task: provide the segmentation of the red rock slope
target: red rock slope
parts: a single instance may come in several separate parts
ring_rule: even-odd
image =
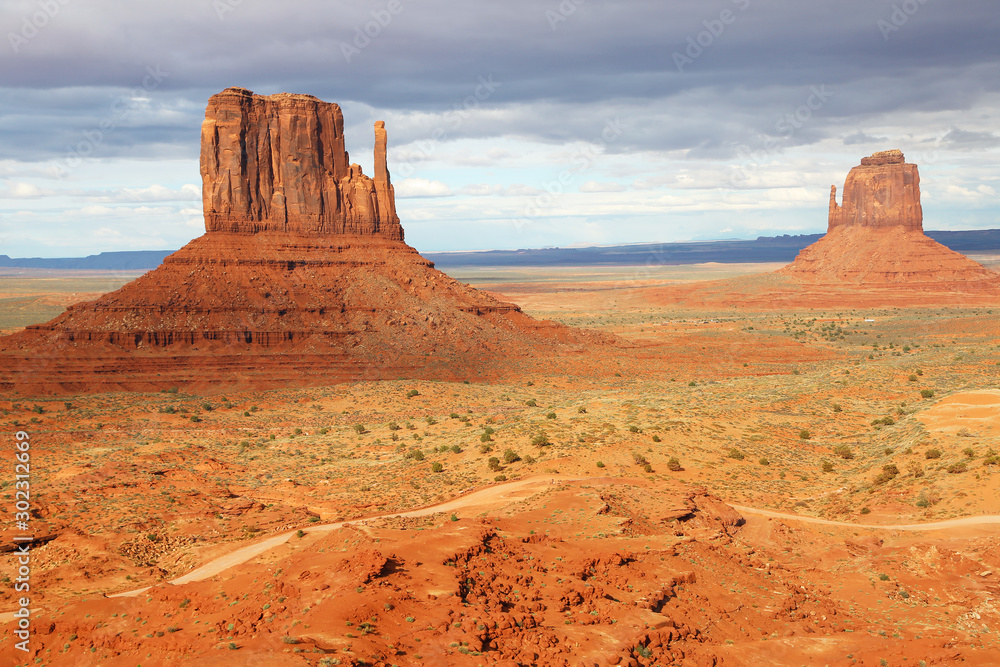
[[[77,304],[53,320],[0,340],[0,390],[85,391],[108,389],[154,389],[172,386],[278,386],[357,379],[414,377],[454,379],[481,376],[504,359],[529,356],[545,348],[550,354],[563,344],[594,340],[587,334],[525,316],[517,308],[447,277],[404,242],[386,163],[386,134],[383,122],[376,123],[375,180],[365,176],[344,150],[343,119],[339,106],[305,95],[260,96],[234,87],[210,98],[203,127],[201,162],[207,232],[167,258],[158,269],[94,301]]]

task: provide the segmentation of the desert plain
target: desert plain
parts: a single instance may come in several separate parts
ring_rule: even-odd
[[[1000,307],[942,302],[908,306],[762,303],[760,298],[712,300],[713,279],[769,288],[777,265],[662,266],[654,262],[638,267],[448,268],[450,276],[520,306],[527,315],[605,334],[615,345],[545,357],[500,359],[484,375],[452,381],[386,379],[259,390],[164,385],[156,391],[64,394],[8,392],[0,399],[0,420],[9,441],[18,430],[30,433],[32,494],[31,603],[34,632],[28,659],[4,649],[0,664],[91,665],[937,665],[1000,663],[1000,551],[1000,388]],[[69,303],[115,289],[135,275],[9,272],[0,277],[0,327],[7,333],[50,318]],[[4,447],[0,492],[9,506],[14,499],[14,449]],[[8,566],[0,590],[5,612],[17,606]],[[5,647],[16,641],[9,612],[1,625]]]

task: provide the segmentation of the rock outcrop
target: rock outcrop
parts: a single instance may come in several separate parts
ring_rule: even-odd
[[[243,88],[230,88],[210,98],[202,128],[201,167],[206,230],[251,233],[267,230],[320,235],[343,234],[377,234],[390,239],[403,241],[403,231],[396,215],[392,189],[386,164],[386,134],[383,121],[376,122],[375,180],[365,176],[357,164],[350,164],[345,148],[343,115],[339,106],[308,95],[280,94],[260,97]]]
[[[871,157],[861,159],[861,165],[853,167],[846,178],[843,193],[843,206],[838,206],[836,202],[836,186],[831,186],[831,193],[828,232],[842,226],[874,228],[900,227],[904,229],[922,231],[922,214],[917,165],[905,163],[903,153],[898,150],[875,152]]]
[[[923,232],[918,169],[916,164],[906,163],[902,151],[890,150],[875,153],[850,170],[844,185],[842,203],[837,205],[835,185],[831,189],[827,234],[799,254],[793,263],[777,272],[801,282],[836,285],[849,284],[867,287],[906,286],[933,291],[944,291],[998,293],[998,275],[983,266],[927,237]]]
[[[366,176],[344,151],[343,120],[339,107],[307,95],[260,96],[232,87],[210,98],[203,127],[201,157],[206,233],[166,258],[159,268],[94,301],[76,304],[53,320],[0,340],[0,391],[23,387],[36,391],[87,391],[99,389],[149,389],[167,387],[282,386],[350,380],[411,377],[450,379],[481,377],[508,360],[547,353],[599,337],[526,317],[518,307],[451,279],[404,242],[386,162],[387,135],[383,121],[375,124],[375,178]]]

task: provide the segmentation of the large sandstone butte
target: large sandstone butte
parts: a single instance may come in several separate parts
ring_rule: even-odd
[[[850,170],[845,182],[841,206],[836,203],[836,185],[831,188],[827,234],[801,252],[793,262],[777,273],[806,283],[849,284],[859,287],[903,286],[934,291],[983,292],[1000,296],[1000,277],[985,267],[927,237],[923,232],[918,170],[917,165],[905,162],[902,151],[890,150],[875,153]]]
[[[355,379],[410,378],[460,379],[489,376],[509,360],[581,349],[577,343],[597,341],[594,335],[526,317],[519,308],[447,277],[404,242],[386,162],[386,133],[383,122],[375,123],[375,179],[367,177],[345,152],[341,108],[308,95],[256,95],[242,88],[230,88],[210,98],[202,131],[201,165],[206,233],[166,258],[159,268],[96,300],[73,305],[57,318],[0,340],[0,389],[30,392],[156,389],[178,385],[190,387],[273,386],[325,383]]]

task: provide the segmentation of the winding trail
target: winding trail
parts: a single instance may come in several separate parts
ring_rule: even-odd
[[[502,507],[527,498],[549,485],[576,481],[613,483],[620,480],[608,477],[576,478],[545,476],[535,476],[482,489],[441,503],[413,510],[303,528],[305,533],[323,533],[381,518],[407,518],[428,516],[436,513],[482,507]],[[975,516],[918,524],[879,525],[835,521],[736,505],[730,505],[737,511],[748,514],[821,525],[882,530],[923,531],[1000,524],[1000,515]],[[288,541],[298,530],[291,530],[239,549],[210,561],[185,575],[165,583],[176,585],[205,580],[252,559]],[[138,596],[152,588],[146,588],[106,595],[110,598]],[[15,620],[13,613],[0,613],[0,624]],[[32,614],[41,610],[32,608]]]
[[[744,513],[816,524],[843,527],[889,530],[916,531],[940,530],[981,525],[1000,524],[1000,515],[989,515],[965,517],[941,521],[915,524],[897,524],[893,525],[873,524],[866,524],[835,521],[800,515],[781,513],[767,510],[736,505],[730,505],[736,510]]]

